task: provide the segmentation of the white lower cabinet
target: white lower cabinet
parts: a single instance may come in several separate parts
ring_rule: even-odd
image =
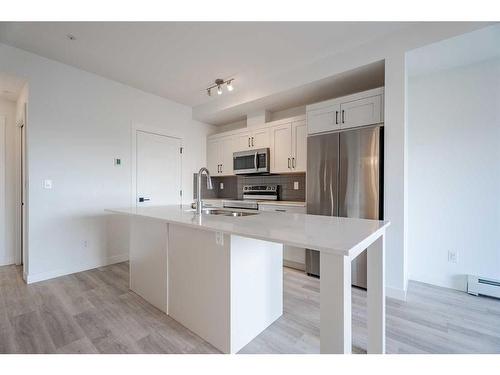
[[[305,250],[306,249],[292,246],[284,246],[283,251],[283,264],[288,267],[297,269],[301,270],[305,270]],[[259,210],[262,211],[283,212],[286,213],[296,213],[307,214],[306,207],[280,204],[265,204],[259,204]]]

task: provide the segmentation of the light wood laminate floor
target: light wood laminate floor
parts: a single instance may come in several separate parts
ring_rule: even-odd
[[[0,267],[0,353],[218,353],[215,348],[128,290],[128,263],[120,263],[26,286],[22,280],[20,267],[12,266]],[[500,301],[484,297],[474,297],[462,292],[411,282],[406,303],[387,299],[387,353],[500,353]],[[305,276],[302,272],[284,268],[284,315],[239,352],[241,353],[319,353],[319,280]],[[353,287],[353,353],[366,352],[366,292]]]

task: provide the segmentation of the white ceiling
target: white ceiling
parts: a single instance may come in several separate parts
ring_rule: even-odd
[[[219,22],[167,22],[145,23],[115,22],[70,22],[18,23],[2,22],[0,26],[0,41],[7,44],[53,59],[193,107],[217,99],[217,95],[210,97],[206,95],[205,88],[216,78],[235,78],[235,92],[241,92],[261,77],[270,77],[345,50],[398,31],[410,25],[409,23],[375,22],[252,22],[225,23]],[[67,34],[73,34],[77,39],[72,41],[67,38]]]
[[[281,111],[287,109],[314,103],[329,99],[384,86],[385,80],[385,65],[384,61],[379,61],[346,72],[284,91],[238,105],[231,106],[226,109],[211,113],[206,113],[199,120],[215,125],[224,125],[234,121],[242,120],[246,118],[246,114],[263,109],[273,112]]]
[[[416,76],[467,65],[494,58],[500,58],[500,25],[494,25],[484,28],[435,43],[407,52],[407,71],[409,76]]]
[[[0,98],[6,99],[12,101],[16,101],[25,83],[23,79],[16,77],[4,74],[0,74]]]

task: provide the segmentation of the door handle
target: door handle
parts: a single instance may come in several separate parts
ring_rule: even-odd
[[[220,173],[223,173],[223,164],[220,164]]]
[[[249,136],[248,141],[248,147],[251,147],[250,138]]]
[[[342,110],[342,123],[345,123],[345,114],[344,116],[345,110]]]
[[[145,197],[139,197],[138,200],[140,203],[147,202],[145,201],[149,201],[152,199]]]
[[[295,168],[295,159],[293,156],[292,161],[292,168]]]
[[[335,123],[338,124],[338,111],[335,111]]]
[[[290,166],[290,162],[291,162],[290,158],[288,158],[288,166],[289,170],[291,167]]]
[[[254,137],[251,137],[251,142],[253,148],[254,146]]]

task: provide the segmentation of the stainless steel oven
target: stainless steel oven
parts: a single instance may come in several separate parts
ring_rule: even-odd
[[[269,148],[265,148],[261,149],[237,152],[233,153],[233,169],[235,174],[254,174],[269,173],[270,169],[269,162]]]

